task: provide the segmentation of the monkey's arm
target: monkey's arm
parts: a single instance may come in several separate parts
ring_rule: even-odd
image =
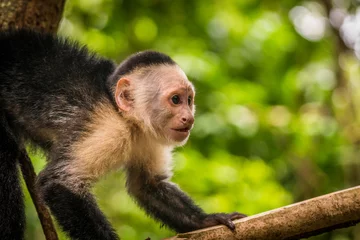
[[[200,208],[183,192],[174,184],[165,180],[165,177],[158,176],[152,177],[147,173],[134,170],[128,170],[128,176],[127,185],[129,193],[134,196],[139,205],[152,217],[159,220],[172,229],[178,232],[186,232],[217,225],[223,224],[233,230],[235,227],[232,220],[244,217],[246,216],[237,212],[229,214],[219,213],[211,214],[207,214]]]

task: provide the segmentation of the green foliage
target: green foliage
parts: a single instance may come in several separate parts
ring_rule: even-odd
[[[304,6],[313,11],[318,10],[325,20],[324,7],[317,2],[248,0],[210,1],[206,0],[188,1],[143,0],[129,1],[101,0],[68,0],[61,25],[60,34],[76,39],[98,53],[111,58],[119,62],[131,53],[146,49],[153,49],[165,52],[175,59],[194,83],[197,89],[196,102],[197,106],[196,123],[190,140],[186,146],[176,151],[174,164],[175,172],[173,179],[208,212],[228,212],[237,211],[252,215],[354,185],[360,184],[358,153],[359,128],[357,106],[359,102],[358,64],[353,55],[344,53],[340,58],[342,69],[338,67],[338,55],[335,35],[328,24],[310,35],[299,28],[296,21],[298,6]],[[126,193],[122,173],[114,173],[101,181],[96,187],[95,192],[101,206],[122,239],[161,239],[175,234],[149,218],[139,209]],[[40,226],[30,200],[27,195],[28,239],[43,239]],[[311,239],[355,239],[360,237],[355,227],[316,237]],[[33,157],[37,170],[45,163],[42,158]],[[337,79],[339,71],[344,71],[348,80]]]

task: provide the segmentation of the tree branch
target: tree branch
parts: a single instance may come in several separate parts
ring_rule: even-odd
[[[36,180],[36,174],[30,159],[25,150],[20,153],[19,161],[23,177],[25,181],[28,190],[32,199],[43,229],[44,233],[47,240],[57,240],[58,238],[57,234],[55,229],[49,212],[42,200],[40,198],[35,186]]]
[[[330,231],[339,228],[348,227],[357,224],[360,220],[360,186],[332,193],[277,209],[234,221],[237,229],[233,232],[223,226],[219,226],[182,234],[175,236],[167,240],[173,240],[184,239],[189,240],[193,239],[200,240],[208,240],[212,239],[221,240],[233,240],[237,239],[256,240],[266,240],[273,239],[282,240],[297,239],[317,235],[321,233]]]

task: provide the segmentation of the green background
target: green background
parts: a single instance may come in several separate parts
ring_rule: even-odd
[[[167,53],[181,66],[197,89],[196,101],[197,109],[195,126],[189,141],[186,146],[176,150],[174,154],[174,181],[208,212],[228,212],[237,211],[251,215],[356,185],[360,184],[359,146],[360,142],[359,107],[360,102],[359,63],[352,50],[341,44],[338,30],[332,28],[328,18],[328,10],[322,1],[306,1],[284,0],[275,1],[245,0],[226,0],[222,1],[200,0],[193,1],[139,0],[134,1],[104,0],[68,0],[59,33],[85,44],[93,51],[120,62],[130,54],[145,49],[153,49]],[[97,184],[94,191],[101,207],[122,239],[161,239],[175,234],[149,218],[138,208],[127,194],[124,185],[124,175],[120,172],[106,177]],[[26,191],[27,239],[44,239],[41,227],[30,198]],[[335,240],[360,239],[360,227],[353,227],[324,234],[310,239],[330,239]],[[334,1],[336,7],[342,8],[352,15],[356,8],[355,3],[348,1]],[[38,172],[46,161],[40,154],[31,156]],[[67,238],[59,231],[62,240]]]

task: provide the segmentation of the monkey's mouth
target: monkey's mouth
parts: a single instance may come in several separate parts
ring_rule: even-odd
[[[171,128],[172,133],[170,135],[173,140],[177,142],[181,142],[185,140],[189,135],[190,133],[191,127],[183,127],[181,128]]]
[[[189,132],[191,128],[189,127],[184,127],[186,128],[172,129],[173,130],[179,132],[185,132],[185,133]]]

